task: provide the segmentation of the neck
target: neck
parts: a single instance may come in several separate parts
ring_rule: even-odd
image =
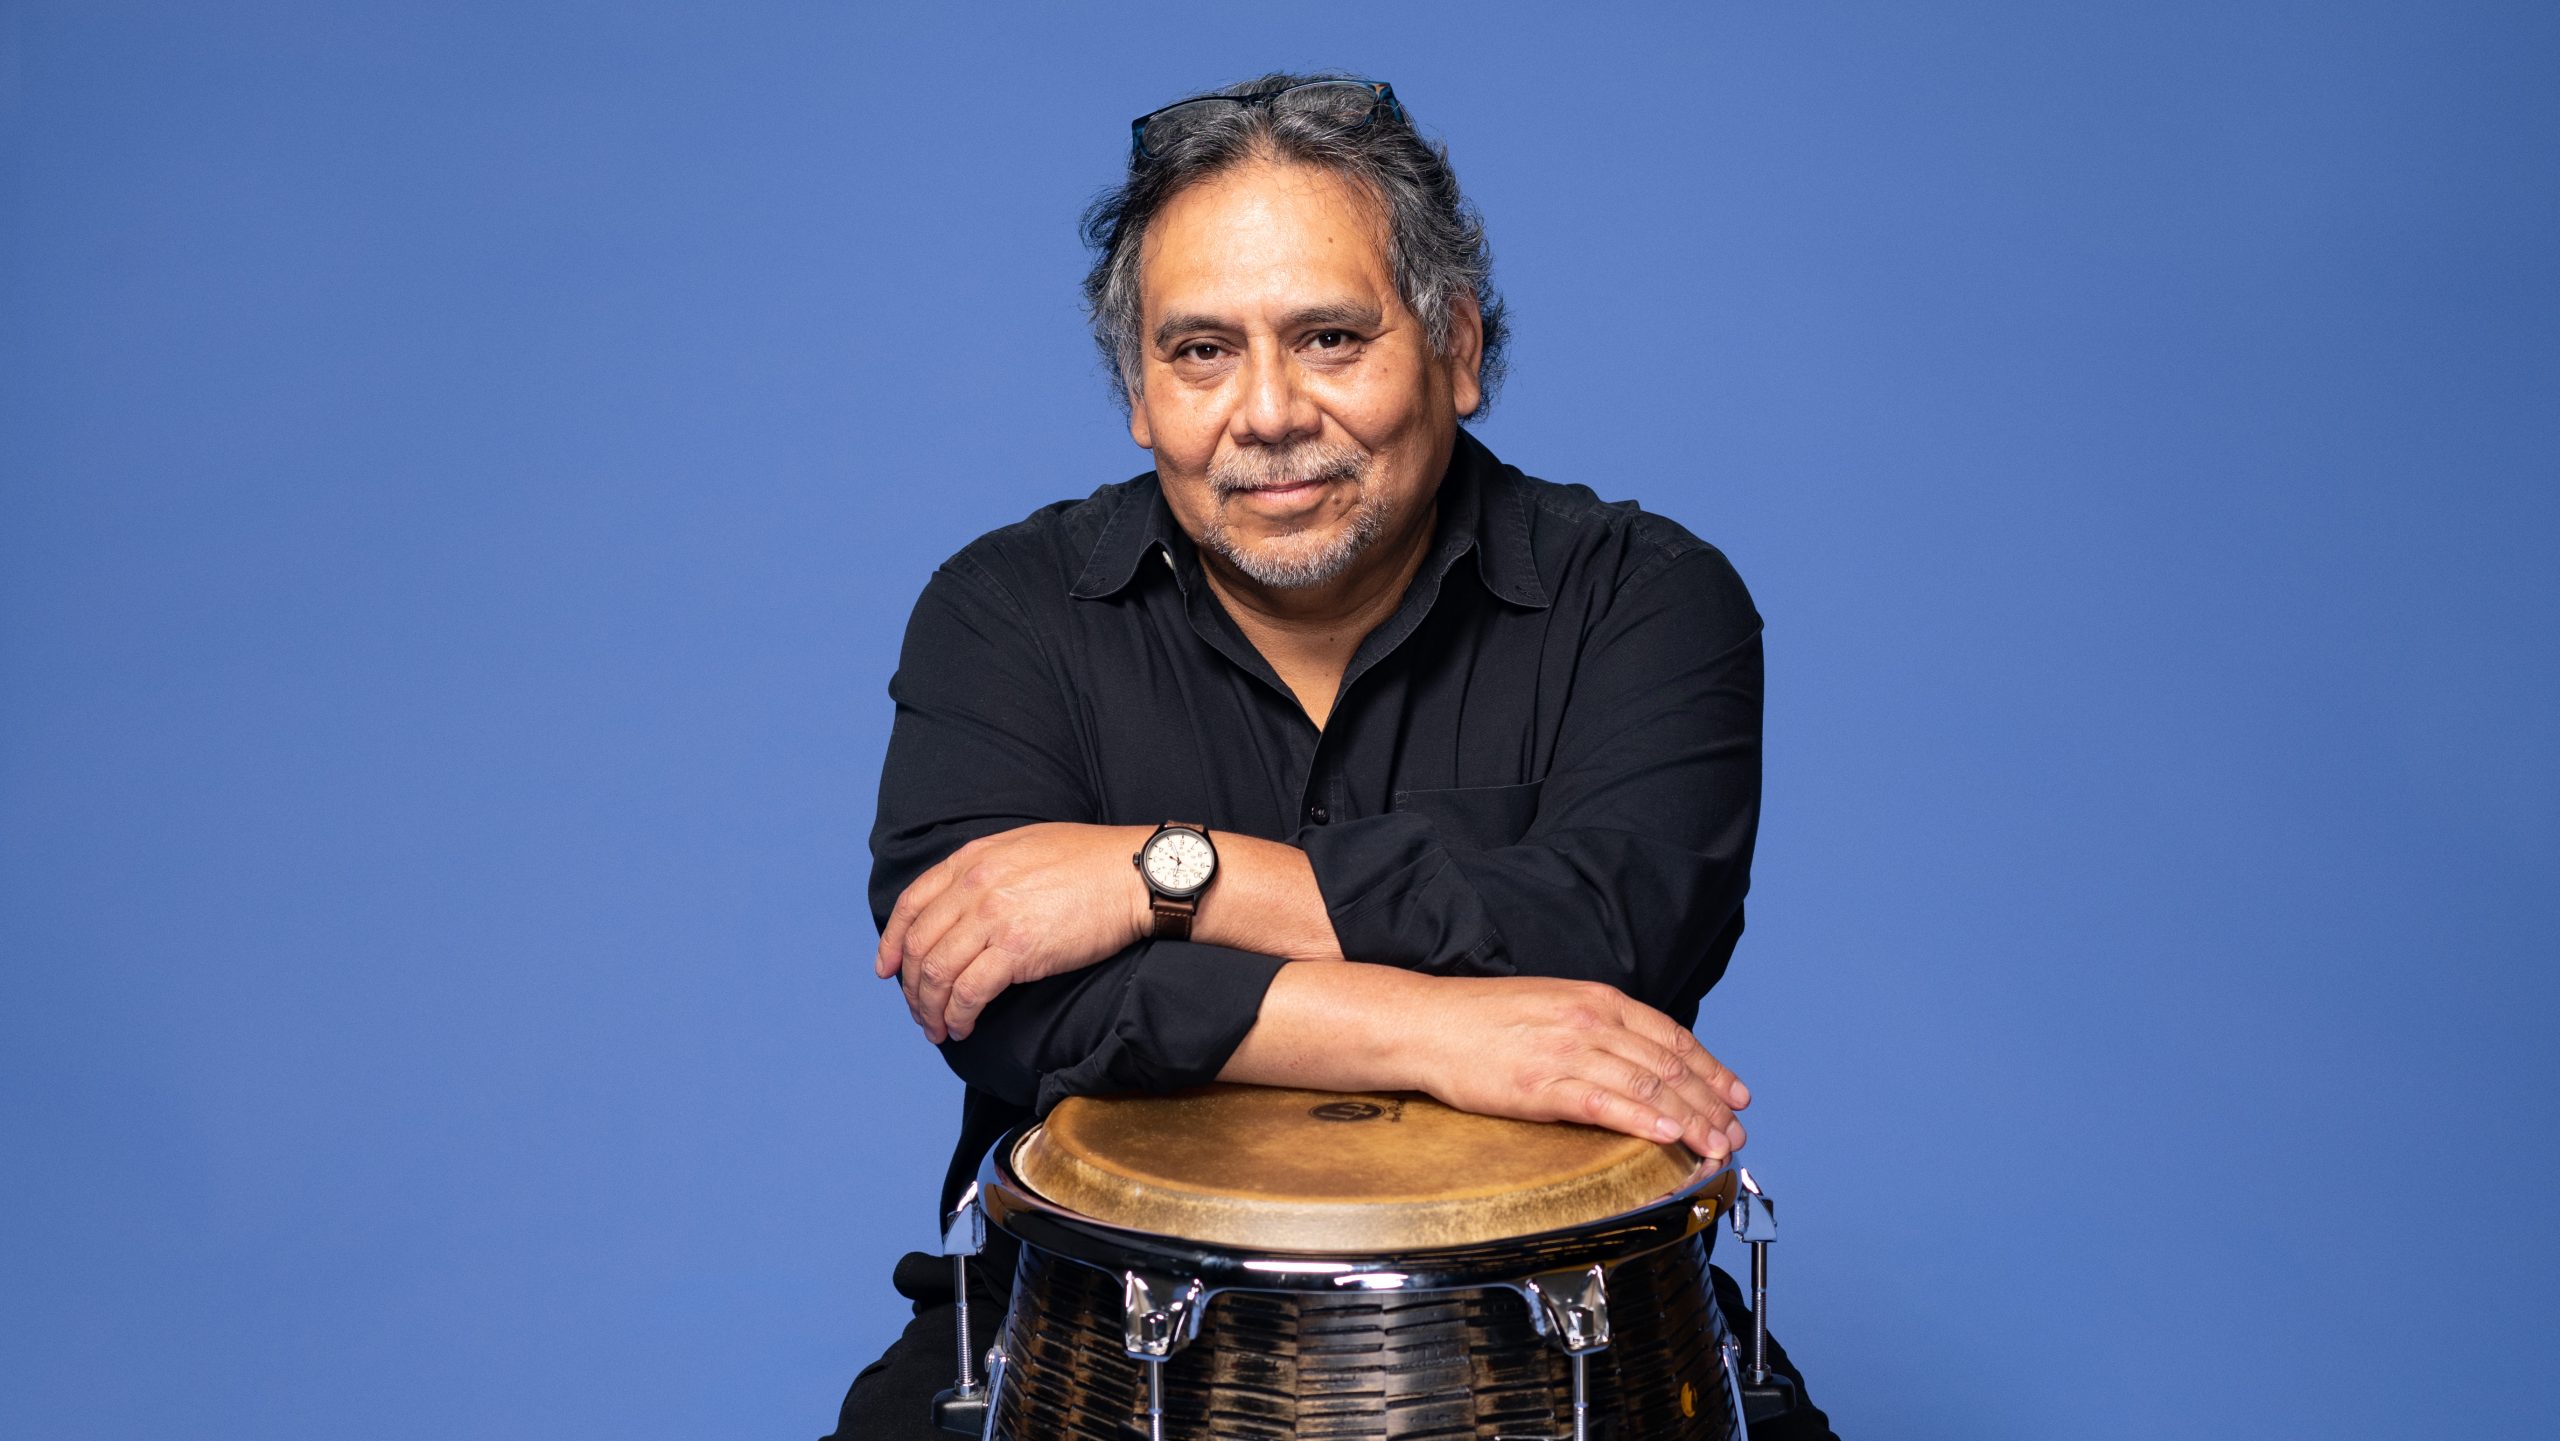
[[[1436,500],[1396,531],[1380,536],[1341,576],[1321,587],[1273,588],[1254,580],[1212,549],[1199,550],[1201,566],[1216,593],[1238,621],[1308,639],[1355,628],[1351,643],[1394,610],[1432,545],[1436,522]]]
[[[1276,589],[1259,584],[1207,549],[1200,552],[1204,576],[1241,631],[1271,665],[1318,728],[1323,728],[1353,653],[1367,634],[1394,612],[1431,547],[1436,525],[1436,500],[1399,531],[1380,538],[1345,575],[1329,586],[1303,589]]]

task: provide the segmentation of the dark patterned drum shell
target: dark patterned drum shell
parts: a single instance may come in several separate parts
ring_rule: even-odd
[[[1517,1291],[1498,1289],[1322,1295],[1244,1290],[1220,1292],[1206,1303],[1198,1339],[1163,1364],[1168,1441],[1281,1441],[1285,1438],[1398,1438],[1402,1441],[1521,1441],[1572,1436],[1572,1362],[1533,1327],[1527,1305]],[[1694,1238],[1612,1265],[1607,1276],[1612,1343],[1586,1361],[1592,1437],[1616,1441],[1738,1441],[1724,1365],[1725,1330],[1711,1298],[1704,1245]],[[1145,1436],[1144,1368],[1123,1350],[1121,1281],[1113,1274],[1025,1245],[1002,1338],[1006,1366],[989,1435],[1009,1441],[1127,1441]]]

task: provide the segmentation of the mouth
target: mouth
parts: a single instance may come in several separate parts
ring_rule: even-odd
[[[1226,499],[1241,502],[1257,510],[1268,512],[1284,512],[1300,509],[1318,499],[1332,484],[1334,477],[1320,476],[1311,478],[1272,484],[1259,484],[1232,488],[1226,492]]]

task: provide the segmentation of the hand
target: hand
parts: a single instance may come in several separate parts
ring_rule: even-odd
[[[1531,977],[1437,979],[1433,1006],[1412,1018],[1423,1030],[1414,1038],[1420,1088],[1459,1110],[1524,1119],[1577,1121],[1660,1142],[1682,1141],[1696,1154],[1716,1162],[1743,1147],[1747,1133],[1733,1113],[1749,1105],[1750,1090],[1676,1021],[1604,984]]]
[[[967,1037],[982,1009],[1008,986],[1088,966],[1136,942],[1151,926],[1146,887],[1129,861],[1149,829],[1040,822],[970,842],[916,879],[897,900],[883,931],[874,966],[879,977],[898,977],[911,1014],[932,1041]]]

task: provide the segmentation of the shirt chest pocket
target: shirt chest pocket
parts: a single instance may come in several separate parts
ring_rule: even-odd
[[[1469,848],[1490,849],[1517,844],[1535,818],[1543,781],[1516,785],[1404,791],[1394,794],[1392,810],[1427,818],[1445,842]]]

